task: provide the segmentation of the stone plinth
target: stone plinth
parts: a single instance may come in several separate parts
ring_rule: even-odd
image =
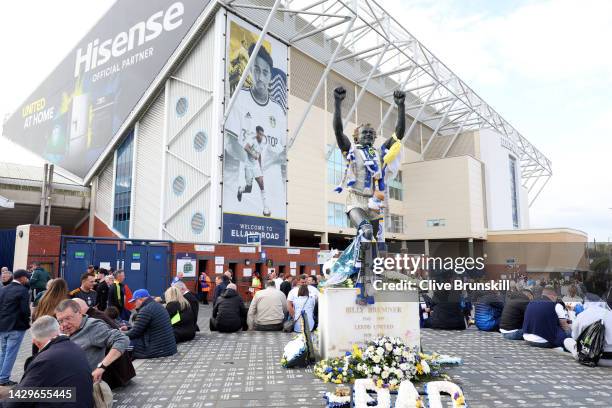
[[[400,337],[407,345],[420,347],[419,305],[417,292],[396,292],[378,291],[375,295],[376,302],[372,305],[362,306],[356,304],[357,289],[343,288],[326,288],[319,298],[319,346],[322,358],[339,357],[351,350],[353,344],[362,345],[371,339],[381,336]]]

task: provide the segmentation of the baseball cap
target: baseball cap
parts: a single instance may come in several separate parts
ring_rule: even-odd
[[[127,302],[131,303],[135,302],[134,301],[139,299],[146,298],[150,297],[150,296],[149,292],[145,289],[137,289],[133,294],[132,298]]]

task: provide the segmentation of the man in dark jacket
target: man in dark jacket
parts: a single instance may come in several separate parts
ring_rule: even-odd
[[[463,310],[461,304],[461,293],[457,291],[438,290],[434,294],[431,305],[431,314],[430,318],[426,320],[426,326],[434,329],[449,330],[462,330],[466,329],[466,323],[463,314]]]
[[[221,278],[221,283],[217,284],[216,284],[213,295],[213,305],[215,304],[220,296],[225,290],[226,289],[228,284],[231,283],[230,278],[226,275],[224,274]]]
[[[557,294],[553,287],[548,286],[543,289],[541,298],[535,299],[528,304],[525,312],[523,326],[523,338],[531,346],[547,348],[562,347],[565,339],[571,337],[562,329],[559,317],[555,309],[556,305]]]
[[[40,292],[46,290],[46,284],[51,278],[50,274],[46,270],[42,268],[38,262],[33,262],[32,265],[33,268],[31,277],[29,280],[30,289],[32,289],[32,300]]]
[[[43,316],[38,318],[31,328],[32,341],[40,351],[26,362],[25,372],[19,384],[13,389],[16,391],[22,388],[31,387],[52,387],[73,388],[74,403],[59,403],[53,404],[40,402],[26,405],[32,407],[72,406],[82,408],[94,408],[93,393],[93,382],[90,369],[84,351],[76,344],[70,341],[68,337],[59,335],[59,324],[52,316]],[[3,406],[17,408],[25,406],[22,402],[5,400]]]
[[[215,303],[210,321],[210,330],[229,333],[241,330],[247,330],[247,310],[241,298],[238,294],[236,285],[231,282],[220,296]]]
[[[103,279],[98,283],[96,290],[97,296],[96,295],[97,301],[97,306],[96,304],[97,309],[101,311],[105,311],[108,305],[109,293],[110,289],[113,285],[113,281],[114,279],[112,275],[105,275]]]
[[[504,308],[504,300],[498,292],[494,291],[485,294],[478,299],[475,306],[475,323],[478,329],[482,331],[497,331],[499,328],[499,323],[503,308]]]
[[[523,324],[525,311],[529,303],[533,298],[533,293],[528,289],[524,289],[520,292],[514,292],[510,293],[503,309],[500,321],[500,332],[502,333],[503,337],[509,340],[523,340],[523,332],[522,328]]]
[[[177,351],[174,333],[169,316],[166,310],[163,306],[152,299],[146,289],[140,289],[135,291],[132,298],[129,302],[136,305],[137,313],[132,328],[125,333],[131,340],[130,344],[133,348],[133,356],[138,359],[141,358],[154,358],[174,355]]]
[[[125,274],[123,270],[120,270],[113,272],[114,282],[110,287],[109,285],[108,306],[114,306],[119,310],[120,316],[122,320],[129,320],[130,318],[131,312],[125,307],[127,299],[125,299],[125,284],[123,283],[125,279]]]
[[[13,281],[8,285],[0,289],[0,340],[2,352],[0,354],[0,386],[12,385],[17,384],[10,380],[10,375],[26,330],[30,327],[29,323],[30,319],[29,296],[27,288],[24,286],[28,280],[26,271],[22,269],[15,271]]]

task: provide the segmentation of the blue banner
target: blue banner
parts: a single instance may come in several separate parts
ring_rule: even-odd
[[[264,217],[260,217],[237,214],[229,213],[223,213],[223,243],[229,243],[246,244],[248,235],[256,233],[261,235],[261,245],[285,246],[286,220]]]

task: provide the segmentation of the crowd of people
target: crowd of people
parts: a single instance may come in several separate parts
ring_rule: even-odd
[[[229,332],[235,332],[243,330],[270,331],[289,331],[300,332],[305,329],[312,331],[316,329],[318,323],[317,312],[319,291],[317,287],[318,280],[316,276],[300,275],[295,277],[288,273],[281,279],[274,270],[263,279],[257,271],[253,274],[248,290],[250,301],[248,309],[240,295],[231,270],[227,270],[223,275],[217,276],[213,293],[213,309],[210,324],[210,331]]]
[[[431,296],[422,293],[421,319],[422,326],[435,329],[454,330],[463,330],[474,324],[480,331],[499,332],[504,339],[525,341],[530,346],[544,348],[555,348],[569,352],[579,360],[579,343],[582,335],[591,324],[601,321],[604,327],[604,347],[598,363],[601,366],[612,366],[612,307],[609,296],[600,297],[588,292],[579,280],[560,283],[543,280],[537,281],[523,277],[511,282],[511,289],[505,293],[494,291],[470,293],[450,290],[437,291]]]
[[[79,287],[70,290],[65,279],[53,277],[37,263],[33,263],[29,271],[21,269],[14,272],[2,267],[0,294],[0,387],[75,387],[78,407],[94,407],[94,395],[112,399],[111,389],[127,384],[136,374],[132,361],[136,359],[146,359],[171,356],[177,353],[177,343],[193,340],[198,330],[199,301],[180,278],[175,280],[162,296],[155,298],[144,288],[132,291],[126,283],[124,271],[90,267],[81,275]],[[25,362],[23,376],[19,382],[13,381],[11,376],[25,333],[29,328],[32,339],[32,354]]]

